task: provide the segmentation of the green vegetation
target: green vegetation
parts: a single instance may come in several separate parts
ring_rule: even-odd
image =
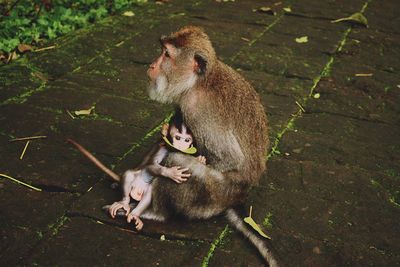
[[[84,27],[108,15],[117,13],[138,4],[147,2],[147,0],[80,0],[76,1],[56,0],[7,0],[0,3],[0,55],[9,53],[16,49],[17,45],[24,44],[39,46],[45,40],[50,40],[74,30]]]
[[[59,217],[55,223],[48,225],[48,228],[53,236],[58,234],[58,232],[65,223],[66,222],[70,219],[64,215],[60,217]]]

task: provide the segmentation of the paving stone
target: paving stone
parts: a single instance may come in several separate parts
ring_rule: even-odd
[[[29,254],[31,250],[46,233],[52,230],[57,220],[64,214],[66,209],[76,197],[72,194],[68,193],[56,193],[38,192],[28,188],[18,185],[7,179],[1,178],[0,183],[0,195],[2,200],[0,205],[1,215],[0,225],[1,237],[1,243],[0,262],[6,266],[15,266],[18,262]]]
[[[202,26],[206,29],[221,59],[244,75],[259,93],[269,118],[271,143],[277,141],[277,154],[271,155],[266,173],[247,199],[245,207],[253,206],[253,217],[272,238],[272,244],[287,266],[396,266],[400,264],[398,226],[400,196],[399,189],[400,158],[399,97],[399,31],[398,4],[396,0],[378,1],[265,1],[193,1],[176,0],[161,4],[151,2],[133,8],[135,17],[116,15],[48,43],[44,46],[56,45],[55,49],[29,54],[22,59],[0,68],[0,171],[44,189],[43,193],[35,192],[5,179],[0,179],[2,241],[0,259],[1,265],[82,265],[243,266],[262,266],[263,262],[253,247],[239,234],[230,230],[220,243],[214,245],[227,223],[223,216],[204,221],[188,222],[178,218],[165,223],[145,222],[144,231],[138,234],[123,218],[111,219],[100,207],[120,199],[120,192],[110,188],[111,180],[69,144],[64,142],[67,137],[74,138],[119,174],[138,165],[148,150],[160,139],[156,128],[174,108],[148,100],[146,68],[159,53],[159,37],[187,24]],[[334,23],[330,21],[362,11],[370,23],[368,28],[346,22]],[[18,159],[26,142],[9,142],[11,138],[46,134],[47,138],[30,142],[23,160]],[[65,112],[88,108],[94,105],[95,115],[73,119]],[[270,6],[276,11],[276,15],[253,11],[258,8]],[[294,39],[308,35],[308,42],[300,44]],[[297,102],[305,109],[300,115]],[[160,241],[160,235],[165,235],[167,241]],[[320,93],[316,99],[309,93]],[[289,6],[292,12],[284,11]]]
[[[212,242],[215,236],[224,228],[226,221],[222,218],[217,217],[208,221],[197,221],[189,222],[182,219],[176,218],[165,223],[143,220],[145,225],[142,231],[145,235],[157,236],[166,235],[166,236],[175,239],[198,240],[207,240],[208,242]],[[96,184],[90,191],[80,198],[80,200],[75,202],[70,212],[71,215],[76,215],[88,217],[104,222],[124,228],[134,230],[134,225],[127,223],[125,218],[118,217],[114,220],[105,212],[101,209],[105,205],[109,205],[121,199],[121,193],[119,189],[115,190],[111,189],[111,183],[109,177],[106,181]]]
[[[68,265],[80,265],[84,264],[100,266],[122,266],[136,264],[143,266],[163,266],[172,264],[178,266],[196,266],[200,265],[203,255],[207,250],[207,243],[175,240],[167,240],[163,241],[158,238],[151,238],[128,231],[107,225],[98,224],[96,221],[85,218],[72,218],[63,225],[56,236],[52,237],[45,242],[41,242],[36,251],[28,259],[24,261],[24,265],[57,265],[61,263]]]
[[[400,129],[391,125],[381,124],[360,120],[327,114],[307,114],[296,121],[295,131],[289,131],[283,138],[279,146],[279,151],[290,159],[319,161],[325,163],[336,163],[340,165],[359,166],[368,170],[379,170],[383,168],[393,169],[399,169],[400,163],[398,155],[398,151],[400,147],[398,138]]]
[[[17,62],[19,63],[11,64],[6,66],[2,66],[2,69],[0,73],[0,86],[1,90],[0,101],[0,106],[5,101],[9,99],[17,97],[22,94],[28,92],[37,88],[41,85],[42,81],[38,78],[33,75],[37,72],[32,70],[26,65],[22,62]]]

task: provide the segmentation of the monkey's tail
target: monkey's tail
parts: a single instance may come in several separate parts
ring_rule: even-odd
[[[226,211],[226,217],[232,226],[246,237],[248,238],[250,242],[254,245],[270,267],[276,267],[280,266],[276,258],[270,248],[267,247],[266,241],[261,238],[252,231],[243,221],[243,220],[239,215],[236,210],[231,208]]]
[[[103,164],[92,154],[82,146],[78,143],[73,140],[68,138],[67,141],[74,145],[78,150],[96,165],[96,166],[107,174],[114,180],[118,182],[120,182],[120,177],[114,172]]]

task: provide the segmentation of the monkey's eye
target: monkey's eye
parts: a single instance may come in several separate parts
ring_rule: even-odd
[[[165,57],[169,58],[170,56],[169,52],[167,51],[169,50],[165,50],[165,54],[164,52]]]
[[[175,138],[177,141],[181,140],[181,137],[179,136],[175,136]]]
[[[187,143],[189,143],[191,140],[192,139],[186,138],[184,141]]]

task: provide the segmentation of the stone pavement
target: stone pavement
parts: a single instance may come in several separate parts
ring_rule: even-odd
[[[11,64],[0,67],[0,172],[41,189],[37,191],[4,178],[0,180],[0,224],[1,228],[0,266],[217,266],[263,266],[256,251],[238,234],[228,227],[223,217],[200,222],[174,221],[166,223],[145,222],[145,229],[139,235],[123,219],[113,220],[101,211],[101,206],[119,199],[119,192],[110,188],[111,180],[65,141],[70,136],[85,146],[107,165],[121,172],[136,165],[157,138],[160,125],[173,108],[150,101],[146,94],[146,67],[159,52],[158,37],[190,23],[204,27],[210,36],[220,58],[243,74],[254,86],[260,95],[268,113],[270,124],[271,151],[268,157],[268,169],[258,186],[252,189],[246,207],[253,206],[253,217],[272,237],[272,243],[287,266],[400,266],[400,65],[400,3],[396,0],[342,0],[322,1],[312,0],[258,1],[240,0],[225,2],[193,0],[172,0],[163,6],[152,2],[136,8],[133,17],[115,16],[56,40],[54,49],[30,54]],[[361,11],[368,20],[369,28],[345,22],[331,24],[332,20],[349,16]],[[19,159],[26,141],[9,142],[12,138],[38,135],[48,138],[30,141],[23,159]],[[93,107],[94,114],[72,118],[67,112]],[[276,16],[252,10],[263,6],[275,7]],[[295,39],[304,36],[308,36],[308,43],[297,43]],[[283,12],[289,6],[292,12]]]

